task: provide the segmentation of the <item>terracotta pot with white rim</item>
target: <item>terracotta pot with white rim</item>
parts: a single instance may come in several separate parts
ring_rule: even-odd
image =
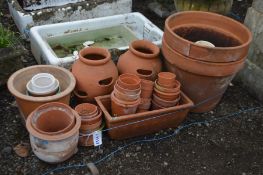
[[[65,104],[69,104],[71,93],[74,89],[76,84],[76,81],[74,77],[71,72],[66,69],[57,66],[47,65],[37,65],[24,68],[19,70],[12,75],[10,77],[8,81],[8,88],[12,95],[14,95],[21,115],[24,122],[30,113],[38,107],[43,104],[50,102],[60,102]],[[31,78],[38,73],[49,73],[53,75],[59,82],[60,86],[60,92],[56,94],[51,96],[41,97],[35,97],[27,95],[26,85]]]

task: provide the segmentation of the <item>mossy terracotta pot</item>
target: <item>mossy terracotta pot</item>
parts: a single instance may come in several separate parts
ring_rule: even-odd
[[[72,72],[77,80],[77,84],[74,93],[80,102],[89,102],[93,101],[95,96],[110,94],[112,91],[116,80],[118,76],[118,72],[117,68],[111,59],[111,54],[107,49],[101,48],[95,48],[89,47],[85,48],[79,52],[79,58],[72,66]]]
[[[224,63],[212,63],[189,58],[175,51],[170,47],[168,46],[167,42],[163,39],[162,48],[162,52],[165,58],[165,63],[168,70],[175,73],[182,86],[182,90],[193,100],[196,106],[191,112],[207,112],[215,108],[215,107],[220,100],[223,94],[227,88],[229,84],[239,70],[243,68],[245,60],[245,58],[239,60],[234,62]]]
[[[69,104],[71,93],[75,87],[76,81],[72,73],[65,69],[60,67],[48,65],[37,65],[21,69],[16,72],[9,78],[8,83],[8,88],[11,93],[15,96],[18,107],[22,117],[24,121],[25,121],[30,113],[38,107],[43,104],[56,101],[66,104]],[[40,73],[49,73],[53,75],[59,82],[60,86],[60,92],[56,94],[51,96],[41,97],[35,97],[27,95],[26,84],[34,75]]]
[[[68,159],[77,152],[77,147],[79,135],[79,129],[81,124],[81,120],[77,113],[68,106],[61,103],[53,102],[41,106],[35,110],[29,115],[27,119],[26,124],[27,129],[30,134],[30,140],[32,149],[35,155],[40,159],[46,162],[51,163],[57,163],[62,162]],[[68,130],[64,130],[70,126],[70,122],[67,122],[72,118],[68,114],[68,110],[71,110],[75,117],[74,121],[74,125]],[[52,111],[57,111],[55,110],[59,110],[63,113],[63,118],[62,115],[54,115],[57,113],[52,114]],[[32,128],[32,122],[36,119],[38,124],[35,126],[39,129]],[[57,133],[55,134],[45,134],[47,133]]]
[[[130,44],[129,50],[120,56],[117,65],[120,74],[127,73],[129,73],[137,75],[141,78],[150,80],[154,81],[157,77],[157,74],[161,71],[162,67],[160,58],[159,57],[160,49],[154,44],[148,41],[144,40],[136,40]]]
[[[247,56],[250,44],[252,40],[252,35],[248,28],[242,24],[228,17],[223,16],[218,14],[206,12],[192,11],[185,12],[176,13],[168,17],[165,22],[165,26],[163,39],[171,49],[183,55],[193,59],[209,62],[217,63],[221,63],[234,62],[240,60]],[[197,44],[195,42],[200,40],[204,40],[209,42],[215,45],[215,47],[208,47]]]

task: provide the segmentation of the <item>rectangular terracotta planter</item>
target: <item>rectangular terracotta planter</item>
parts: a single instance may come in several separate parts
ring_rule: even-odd
[[[112,130],[107,131],[111,139],[124,139],[143,135],[152,133],[157,132],[163,129],[174,128],[178,126],[186,117],[190,109],[194,104],[182,91],[181,96],[182,98],[180,102],[180,105],[173,107],[140,113],[118,117],[112,117],[110,113],[111,105],[110,95],[96,97],[95,99],[97,103],[103,112],[104,114],[107,128]]]

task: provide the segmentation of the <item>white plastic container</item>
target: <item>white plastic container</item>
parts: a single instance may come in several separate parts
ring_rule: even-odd
[[[70,67],[77,57],[73,55],[64,57],[58,57],[48,41],[53,40],[51,39],[57,37],[61,39],[65,38],[69,38],[68,43],[75,42],[73,37],[69,35],[77,35],[84,32],[91,33],[95,31],[101,31],[101,29],[108,29],[113,28],[119,26],[123,27],[119,32],[125,31],[130,33],[130,35],[134,35],[137,39],[145,39],[150,41],[159,46],[161,46],[163,31],[161,30],[155,25],[140,13],[127,13],[129,14],[111,16],[70,22],[48,25],[33,27],[30,32],[31,48],[33,54],[39,64],[48,64],[60,66],[68,68]],[[116,49],[123,52],[127,50],[129,44],[127,44],[117,48],[113,48],[109,47],[111,49]],[[85,40],[89,41],[89,37]],[[109,33],[107,32],[100,32],[103,33]]]

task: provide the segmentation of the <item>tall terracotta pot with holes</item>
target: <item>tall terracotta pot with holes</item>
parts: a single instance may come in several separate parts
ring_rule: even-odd
[[[237,61],[228,63],[214,63],[201,61],[189,58],[175,51],[163,40],[162,47],[162,52],[165,58],[165,63],[168,70],[175,73],[177,76],[178,81],[180,81],[182,89],[194,102],[197,107],[193,108],[192,112],[206,112],[211,110],[217,105],[232,79],[233,79],[236,73],[243,67],[245,61],[245,57]]]
[[[19,70],[12,75],[10,77],[8,81],[8,88],[10,92],[14,95],[21,115],[24,122],[30,113],[38,107],[43,104],[50,102],[60,102],[65,104],[69,104],[71,93],[75,87],[76,81],[72,73],[65,69],[57,66],[47,65],[35,65],[37,66],[32,66],[25,68]],[[60,93],[51,96],[43,97],[35,97],[27,95],[26,91],[26,85],[28,81],[30,81],[33,76],[39,73],[49,73],[53,75],[59,82],[60,86]]]
[[[154,81],[157,77],[157,74],[161,71],[162,67],[161,61],[159,57],[160,49],[154,44],[149,41],[143,40],[136,40],[130,44],[129,50],[120,56],[117,66],[120,74],[127,73],[135,74],[139,76],[142,79],[146,79]]]
[[[219,63],[225,63],[237,61],[242,59],[247,56],[248,52],[249,46],[252,40],[252,35],[250,31],[242,24],[230,18],[218,14],[207,12],[190,11],[186,12],[176,13],[168,17],[165,22],[165,26],[163,39],[173,50],[183,55],[193,59],[210,62]],[[205,47],[194,43],[201,40],[205,40],[215,45],[217,47]]]
[[[79,59],[73,64],[72,68],[72,72],[77,80],[77,84],[74,93],[80,101],[86,102],[94,100],[94,97],[102,95],[110,94],[113,89],[116,80],[118,76],[118,72],[117,68],[111,59],[110,53],[107,49],[101,48],[93,48],[89,47],[91,48],[86,48],[82,49],[79,53]]]

